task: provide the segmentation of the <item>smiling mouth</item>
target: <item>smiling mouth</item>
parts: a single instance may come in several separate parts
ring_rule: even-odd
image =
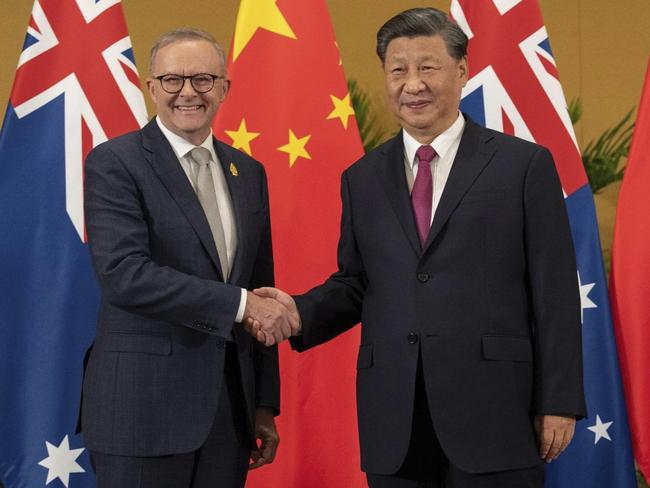
[[[190,106],[175,106],[174,108],[179,111],[188,113],[197,111],[201,109],[203,105],[194,105]]]
[[[426,100],[420,100],[422,101],[407,102],[402,104],[408,108],[413,109],[420,109],[429,105],[430,101]]]

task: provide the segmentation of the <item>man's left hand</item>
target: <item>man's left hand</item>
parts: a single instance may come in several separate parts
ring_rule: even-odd
[[[535,417],[534,426],[538,437],[539,445],[539,452],[540,456],[545,462],[549,463],[557,458],[566,448],[570,442],[574,434],[576,421],[574,416],[543,415]]]
[[[249,470],[255,469],[269,463],[273,462],[280,439],[276,429],[273,412],[270,408],[264,407],[258,407],[256,411],[255,424],[255,437],[260,440],[258,448],[251,452],[251,458],[252,462],[249,466]]]

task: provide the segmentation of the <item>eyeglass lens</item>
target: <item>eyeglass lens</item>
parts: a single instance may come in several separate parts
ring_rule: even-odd
[[[209,91],[213,88],[215,79],[213,76],[205,74],[199,74],[185,77],[177,75],[167,75],[160,78],[163,89],[170,93],[177,93],[181,91],[187,78],[191,80],[190,81],[194,90],[200,93],[205,93]]]

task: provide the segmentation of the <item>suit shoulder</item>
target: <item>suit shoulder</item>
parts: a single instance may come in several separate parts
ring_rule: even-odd
[[[374,148],[370,151],[363,157],[361,159],[368,157],[374,159],[382,157],[387,153],[394,149],[396,145],[404,146],[403,145],[401,133],[400,131],[398,134],[392,137],[381,144]]]
[[[483,132],[485,140],[491,140],[492,143],[497,145],[501,149],[511,149],[519,152],[523,152],[533,154],[539,151],[549,152],[545,146],[523,139],[513,135],[503,133],[492,129],[480,127],[480,130]]]
[[[365,154],[346,169],[345,172],[354,174],[358,172],[373,171],[376,165],[386,158],[389,154],[401,151],[403,154],[403,145],[401,144],[400,135],[391,138]]]
[[[127,157],[134,154],[135,148],[142,148],[142,130],[135,130],[109,140],[99,144],[89,153],[89,157],[92,155],[97,156],[102,154],[111,153],[119,157]]]

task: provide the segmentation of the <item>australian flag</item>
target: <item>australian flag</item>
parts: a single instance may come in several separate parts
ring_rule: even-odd
[[[463,92],[461,109],[478,122],[488,127],[545,145],[552,151],[564,191],[577,258],[582,317],[584,376],[588,416],[577,423],[573,441],[560,458],[547,466],[545,486],[549,488],[632,488],[637,487],[626,411],[624,401],[593,199],[581,159],[549,41],[537,0],[452,0],[451,13],[469,37],[469,56],[470,78]]]
[[[120,0],[35,0],[0,136],[0,411],[0,477],[6,488],[52,486],[87,487],[96,485],[80,435],[75,435],[84,355],[93,340],[99,297],[85,243],[83,203],[83,159],[93,146],[145,124],[146,112]]]

